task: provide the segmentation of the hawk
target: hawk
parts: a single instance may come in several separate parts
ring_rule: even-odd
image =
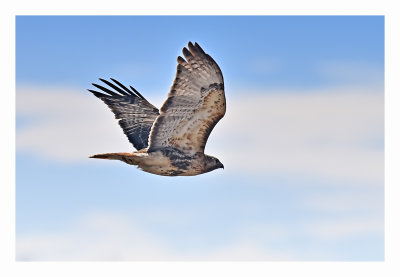
[[[205,146],[208,138],[214,127],[225,114],[226,110],[223,75],[219,67],[212,57],[205,53],[197,43],[193,44],[189,42],[187,47],[182,50],[184,58],[178,55],[176,75],[165,102],[159,110],[149,102],[132,86],[128,88],[111,77],[112,82],[99,78],[107,87],[96,84],[91,84],[102,92],[89,89],[89,91],[104,102],[111,109],[128,139],[138,151],[130,153],[110,153],[93,155],[89,158],[117,160],[136,166],[145,172],[165,176],[194,176],[220,168],[224,168],[223,164],[216,158],[204,153]]]

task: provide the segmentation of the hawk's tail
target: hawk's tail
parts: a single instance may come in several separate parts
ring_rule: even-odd
[[[106,153],[104,154],[98,154],[88,157],[91,158],[103,159],[114,160],[119,160],[132,165],[138,165],[140,159],[141,158],[131,153]]]

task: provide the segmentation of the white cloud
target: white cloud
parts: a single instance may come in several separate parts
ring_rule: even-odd
[[[249,171],[256,174],[261,172],[265,174],[271,173],[294,174],[305,176],[319,177],[348,182],[363,182],[383,184],[383,148],[372,146],[377,141],[383,141],[383,95],[366,90],[342,90],[299,92],[279,92],[267,94],[251,94],[243,92],[241,97],[228,99],[226,116],[213,132],[206,150],[211,153],[217,153],[227,169],[231,168],[236,171]]]
[[[345,182],[383,184],[383,148],[378,144],[383,141],[384,109],[383,94],[369,89],[351,88],[353,89],[336,89],[305,92],[301,91],[280,91],[227,93],[227,114],[217,126],[211,135],[205,152],[219,157],[228,171],[245,171],[252,174],[267,174],[276,173],[326,178]],[[17,116],[29,118],[37,118],[37,121],[17,129],[17,150],[28,151],[47,158],[62,161],[89,161],[88,156],[98,153],[131,151],[133,149],[107,107],[88,93],[69,90],[58,90],[20,87],[17,91]],[[148,99],[159,106],[165,96],[161,95],[158,100]]]
[[[384,194],[383,190],[378,191],[360,190],[353,191],[349,190],[345,191],[341,190],[334,195],[326,193],[322,194],[312,194],[303,199],[303,206],[311,210],[318,211],[330,214],[347,214],[347,215],[356,213],[359,214],[366,214],[374,216],[378,215],[383,217],[384,211]]]
[[[337,240],[349,239],[357,237],[371,236],[382,236],[384,233],[384,223],[382,217],[374,217],[362,218],[344,218],[333,220],[321,220],[323,221],[304,223],[304,231],[309,235],[317,239],[323,240],[327,241],[328,240],[338,241]]]
[[[165,253],[162,243],[154,237],[149,235],[145,232],[124,218],[116,214],[93,213],[82,217],[78,222],[74,222],[70,228],[58,233],[31,234],[17,237],[17,259],[20,260],[162,260],[170,256],[169,253]]]
[[[214,253],[206,257],[207,260],[216,261],[283,261],[296,260],[295,256],[289,254],[284,251],[278,251],[276,250],[267,252],[260,247],[257,242],[251,241],[243,241],[245,242],[240,242],[234,245],[228,246],[227,248],[218,250]]]
[[[62,230],[57,232],[33,233],[17,235],[16,246],[17,260],[52,261],[127,261],[131,260],[138,261],[272,261],[331,260],[340,259],[344,253],[336,253],[328,247],[333,243],[340,242],[347,239],[379,236],[383,235],[383,221],[375,218],[337,219],[312,222],[303,222],[295,228],[291,228],[284,224],[277,225],[263,224],[251,224],[234,231],[235,235],[227,242],[213,246],[206,241],[207,237],[193,237],[197,245],[204,245],[200,247],[179,247],[176,238],[158,234],[144,228],[131,217],[124,216],[116,213],[92,212],[81,217]],[[305,239],[313,245],[312,249],[301,247],[295,244]]]
[[[254,242],[242,241],[213,249],[209,247],[199,251],[190,249],[182,250],[173,249],[173,244],[139,227],[127,217],[112,213],[92,213],[84,216],[77,221],[72,223],[70,227],[58,233],[47,233],[23,235],[17,236],[16,252],[18,260],[57,261],[82,261],[105,260],[164,261],[189,261],[256,260],[266,260],[289,259],[285,253],[269,253]]]

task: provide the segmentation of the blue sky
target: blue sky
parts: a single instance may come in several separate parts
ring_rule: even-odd
[[[196,17],[184,16],[174,17],[170,16],[158,17],[139,16],[107,17],[96,16],[88,17],[18,17],[16,21],[17,31],[16,42],[17,48],[17,83],[66,85],[86,88],[88,84],[100,76],[113,76],[118,73],[118,78],[142,88],[164,91],[168,88],[175,74],[176,60],[170,54],[181,55],[181,49],[189,41],[196,41],[208,47],[224,69],[224,76],[231,80],[227,87],[241,85],[253,87],[313,87],[333,84],[337,80],[322,75],[317,68],[320,62],[353,63],[370,66],[380,72],[379,78],[383,78],[384,54],[383,17],[309,16],[270,17],[256,16],[218,17],[200,16]],[[132,73],[138,73],[140,78],[132,79]]]
[[[142,260],[382,260],[384,251],[383,212],[383,136],[384,18],[364,16],[352,17],[335,16],[329,17],[228,17],[36,17],[16,18],[16,78],[17,92],[16,207],[17,259],[48,260]],[[88,160],[87,156],[97,153],[133,150],[107,107],[85,90],[100,77],[105,78],[114,77],[124,83],[133,85],[158,107],[165,98],[175,74],[176,58],[188,41],[196,41],[219,63],[224,75],[228,110],[225,118],[217,125],[207,144],[206,153],[217,156],[225,165],[225,169],[190,178],[168,178],[147,174],[123,163]]]

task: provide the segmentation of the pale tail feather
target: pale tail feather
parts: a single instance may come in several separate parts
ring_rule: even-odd
[[[103,159],[114,160],[119,160],[132,165],[138,165],[139,159],[139,158],[131,153],[107,153],[103,154],[98,154],[88,157],[91,158]]]

